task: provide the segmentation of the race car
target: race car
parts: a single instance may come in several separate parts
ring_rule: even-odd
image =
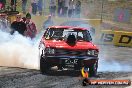
[[[41,40],[39,45],[40,61],[40,71],[43,73],[47,73],[50,68],[57,65],[58,69],[62,70],[65,68],[71,68],[74,70],[79,70],[83,67],[85,67],[85,69],[88,69],[89,73],[91,76],[95,76],[97,73],[98,63],[99,57],[98,59],[99,50],[96,45],[95,46],[92,42],[92,39],[90,33],[88,29],[78,27],[66,26],[54,26],[47,28]]]

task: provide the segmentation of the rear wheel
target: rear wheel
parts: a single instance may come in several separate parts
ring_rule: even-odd
[[[50,68],[48,64],[44,58],[42,57],[41,56],[40,63],[40,72],[41,70],[42,74],[47,73],[47,72]]]
[[[96,76],[97,74],[98,62],[97,60],[93,65],[89,67],[89,73],[90,77]]]

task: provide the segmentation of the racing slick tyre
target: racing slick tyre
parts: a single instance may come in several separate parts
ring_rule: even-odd
[[[92,77],[96,76],[97,74],[98,62],[97,60],[93,65],[89,67],[89,76]]]
[[[48,64],[45,59],[41,57],[40,62],[40,70],[42,74],[48,73],[47,72],[49,69],[50,68]]]

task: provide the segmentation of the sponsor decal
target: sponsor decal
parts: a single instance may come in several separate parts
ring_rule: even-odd
[[[117,46],[130,46],[131,48],[132,44],[132,32],[118,31],[107,30],[103,30],[100,38],[101,42],[99,43],[104,44],[113,44]]]
[[[124,8],[126,9],[122,8],[116,8],[114,12],[114,21],[119,22],[123,22],[130,23],[131,13],[130,9],[126,8],[128,9]]]
[[[114,37],[114,34],[108,34],[102,33],[101,40],[101,41],[106,42],[112,42]]]
[[[129,44],[132,40],[132,36],[126,35],[121,35],[120,40],[119,38],[119,43]]]

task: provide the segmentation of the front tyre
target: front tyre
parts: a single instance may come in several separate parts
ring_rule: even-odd
[[[40,59],[40,70],[42,74],[47,73],[48,69],[49,71],[49,66],[45,59],[42,57]]]
[[[93,65],[89,67],[89,73],[90,77],[93,77],[97,75],[98,62],[97,60]]]

